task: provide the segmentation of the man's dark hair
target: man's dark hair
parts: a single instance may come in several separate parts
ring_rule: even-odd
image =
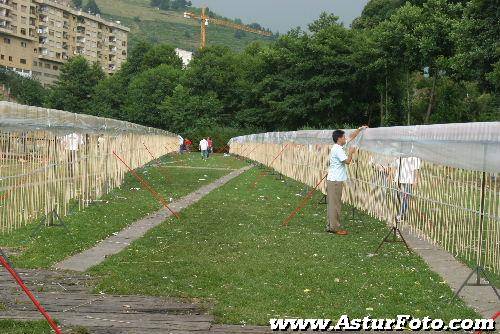
[[[337,143],[338,139],[342,137],[343,135],[344,137],[345,132],[342,130],[334,130],[332,134],[332,138],[335,143]]]

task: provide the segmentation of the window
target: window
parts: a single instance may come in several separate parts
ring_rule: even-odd
[[[23,12],[27,12],[27,6],[23,5],[21,5],[21,11]]]
[[[34,48],[34,53],[38,53],[38,49],[36,48]]]
[[[50,65],[51,64],[47,63],[45,64],[45,68],[50,69]]]
[[[33,66],[36,66],[34,67],[38,66],[38,62],[37,61],[33,61]]]
[[[4,43],[6,44],[10,44],[11,41],[10,38],[4,38]]]
[[[26,35],[26,29],[25,28],[21,28],[20,31],[20,32],[22,35]]]
[[[22,64],[26,64],[26,59],[20,59],[20,63]]]
[[[9,61],[13,61],[13,57],[11,56],[9,56]]]
[[[0,59],[3,60],[4,60],[5,56],[2,54],[1,56],[0,54]]]
[[[21,46],[25,48],[27,47],[27,43],[25,42],[21,42]]]
[[[58,66],[56,65],[54,65],[53,68],[53,70],[58,70]]]

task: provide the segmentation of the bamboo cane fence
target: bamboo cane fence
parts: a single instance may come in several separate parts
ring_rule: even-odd
[[[42,108],[32,107],[6,102],[0,102],[0,232],[5,233],[46,217],[45,223],[50,225],[50,214],[55,212],[60,216],[66,215],[71,205],[81,209],[112,189],[121,185],[127,170],[125,166],[112,154],[114,150],[131,168],[137,168],[163,155],[178,149],[178,137],[171,133],[126,122]]]
[[[357,143],[359,150],[354,159],[354,163],[348,167],[348,180],[345,185],[342,197],[343,201],[350,204],[374,217],[392,225],[398,215],[402,218],[402,227],[438,245],[455,256],[469,263],[479,265],[496,274],[500,272],[500,179],[498,171],[500,167],[496,153],[500,146],[500,122],[493,122],[494,131],[487,144],[492,156],[474,156],[484,151],[472,147],[468,153],[466,141],[451,133],[441,145],[451,142],[460,150],[460,143],[463,142],[462,156],[426,154],[430,149],[424,139],[410,149],[411,154],[402,155],[390,148],[376,148],[373,143],[362,139]],[[296,135],[296,133],[253,135],[235,138],[230,141],[230,154],[240,155],[269,167],[286,176],[313,187],[323,178],[328,171],[330,150],[333,143],[330,130],[319,133]],[[412,155],[419,144],[417,180],[409,190],[398,183],[398,160]],[[491,160],[482,171],[468,168],[466,159],[480,159],[480,157]],[[396,133],[398,129],[385,128],[375,131]],[[326,195],[326,181],[323,181],[318,189]],[[288,146],[271,165],[272,160],[287,144]],[[440,139],[438,135],[436,141],[429,143],[435,148]],[[394,146],[394,140],[386,146]],[[478,145],[486,141],[478,141]]]

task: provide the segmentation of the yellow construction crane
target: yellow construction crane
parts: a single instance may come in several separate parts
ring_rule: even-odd
[[[188,12],[184,12],[184,18],[187,18],[201,21],[201,49],[205,48],[207,40],[206,38],[208,25],[211,23],[218,25],[232,28],[236,30],[240,30],[248,32],[265,36],[272,36],[272,33],[264,30],[256,29],[252,28],[248,26],[238,24],[228,21],[216,18],[211,17],[207,15],[205,7],[203,7],[200,16],[194,13]]]

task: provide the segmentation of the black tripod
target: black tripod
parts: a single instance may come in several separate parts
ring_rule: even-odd
[[[480,237],[477,261],[478,265],[474,268],[467,278],[456,292],[452,300],[456,299],[461,291],[465,286],[490,286],[494,291],[499,300],[500,299],[500,295],[496,288],[487,275],[486,272],[481,264],[482,245],[483,239],[483,230],[485,199],[486,177],[486,172],[483,172],[482,175],[481,198],[480,207],[480,218],[479,233]],[[469,283],[469,281],[475,273],[476,275],[476,279],[474,283]],[[481,275],[486,279],[487,283],[481,283]]]
[[[391,228],[388,234],[384,238],[379,245],[375,251],[376,254],[384,243],[404,243],[408,251],[411,252],[410,248],[402,234],[401,230],[399,228],[398,224],[400,220],[398,216],[396,216],[394,225]],[[398,191],[401,192],[401,186],[400,179],[401,173],[402,159],[403,158],[399,157],[398,176],[398,181],[397,183]],[[398,196],[399,208],[402,204],[402,198],[403,194]]]
[[[408,251],[411,252],[411,250],[405,239],[402,234],[398,226],[398,222],[399,222],[398,218],[396,216],[395,223],[391,228],[389,232],[381,242],[374,253],[378,253],[379,250],[384,243],[404,243]],[[391,237],[392,234],[392,239]],[[399,240],[398,238],[399,235]]]

